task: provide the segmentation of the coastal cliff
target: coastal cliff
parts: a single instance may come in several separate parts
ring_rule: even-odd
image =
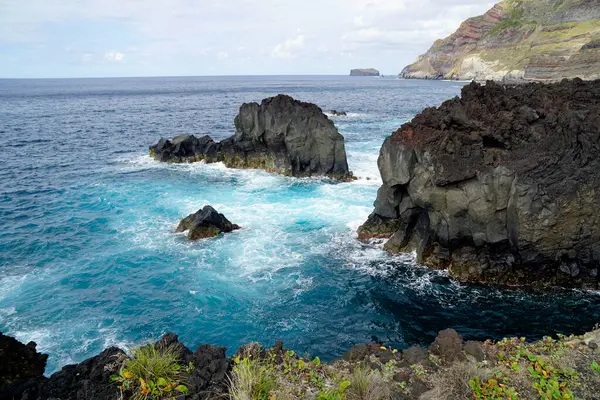
[[[171,333],[164,335],[159,341],[135,348],[128,354],[114,346],[79,364],[67,366],[47,378],[42,374],[47,356],[36,352],[36,343],[25,345],[0,333],[0,400],[140,400],[204,400],[221,399],[244,400],[280,399],[353,400],[418,400],[509,399],[513,400],[566,399],[594,400],[600,391],[600,368],[598,364],[600,335],[598,330],[575,336],[546,337],[542,340],[529,342],[524,338],[511,338],[498,341],[467,341],[453,329],[441,330],[428,349],[416,346],[400,350],[374,343],[355,345],[340,359],[326,364],[317,357],[300,356],[292,350],[284,349],[282,341],[267,349],[256,343],[246,344],[239,348],[234,357],[226,357],[226,348],[202,345],[193,353]]]
[[[587,80],[600,78],[600,8],[597,0],[507,0],[497,4],[483,15],[471,18],[462,23],[458,30],[447,38],[436,41],[430,49],[412,64],[404,68],[400,75],[404,78],[511,81],[551,81],[577,77]]]
[[[597,289],[600,285],[600,225],[597,211],[600,204],[600,161],[598,157],[600,138],[600,81],[587,82],[577,79],[554,84],[529,83],[524,85],[506,86],[489,81],[485,86],[473,83],[463,88],[461,97],[446,101],[439,108],[428,108],[385,140],[380,152],[378,164],[383,182],[376,199],[374,212],[359,230],[359,239],[388,238],[385,248],[390,252],[416,252],[418,262],[437,268],[449,270],[451,276],[463,281],[510,285],[565,286]]]
[[[297,177],[324,176],[340,180],[350,180],[352,176],[348,168],[343,135],[339,133],[333,122],[315,104],[298,101],[287,95],[280,95],[262,100],[261,104],[244,103],[234,121],[236,135],[217,143],[209,135],[198,138],[193,135],[179,135],[171,140],[161,139],[157,144],[150,147],[150,155],[158,161],[176,163],[185,163],[203,161],[208,163],[223,162],[227,167],[259,169],[284,175]]]

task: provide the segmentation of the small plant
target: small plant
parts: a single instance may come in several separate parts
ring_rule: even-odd
[[[351,386],[351,382],[346,380],[347,381],[342,381],[337,389],[333,389],[329,388],[325,389],[322,389],[317,397],[317,400],[346,400],[347,398],[346,393],[345,393],[349,386]]]
[[[191,363],[186,367],[179,366],[177,352],[172,348],[159,349],[153,343],[133,350],[132,358],[125,362],[118,375],[111,376],[111,380],[119,384],[119,389],[123,392],[132,392],[132,400],[170,399],[179,394],[186,394],[189,390],[182,382],[184,378],[184,373],[191,373],[195,367]]]
[[[410,366],[413,370],[416,376],[420,377],[425,375],[426,373],[426,371],[421,364],[415,364]]]
[[[253,360],[249,358],[244,358],[234,357],[233,377],[230,384],[230,394],[232,400],[270,400],[270,395],[276,388],[276,383],[272,370],[268,366],[264,365],[258,360]]]
[[[559,369],[555,368],[546,362],[542,357],[530,356],[531,364],[528,369],[530,375],[534,381],[533,387],[538,390],[541,400],[553,400],[574,399],[573,394],[567,385],[570,378],[577,378],[577,374],[573,371]]]
[[[596,372],[596,373],[600,374],[600,364],[598,362],[594,361],[593,363],[592,361],[591,367],[592,371]]]
[[[500,375],[502,374],[497,374],[495,379],[490,379],[484,382],[482,381],[480,377],[476,377],[469,381],[469,385],[473,393],[474,398],[480,400],[518,400],[519,398],[514,388],[506,385],[507,380]]]

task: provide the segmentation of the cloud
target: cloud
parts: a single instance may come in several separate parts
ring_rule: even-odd
[[[288,39],[284,42],[275,46],[271,52],[271,56],[274,58],[289,59],[297,57],[296,51],[302,49],[305,44],[305,38],[303,34],[298,34],[295,38]]]
[[[120,52],[112,51],[105,53],[103,58],[107,61],[112,62],[123,62],[125,58],[125,54]]]
[[[4,62],[0,64],[0,77],[37,76],[84,76],[91,74],[149,75],[277,74],[282,73],[345,73],[356,64],[371,65],[388,74],[397,73],[437,39],[451,34],[465,18],[486,12],[494,3],[480,0],[328,0],[326,8],[321,0],[305,0],[301,2],[274,0],[232,0],[216,2],[195,0],[0,0],[0,54]],[[229,61],[220,63],[209,63],[210,58]]]

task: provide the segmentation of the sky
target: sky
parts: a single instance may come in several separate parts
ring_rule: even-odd
[[[465,18],[485,13],[494,3],[482,0],[153,0],[0,0],[0,78],[238,75],[315,74],[346,75],[351,68],[377,68],[384,74],[397,74],[420,54],[424,53],[436,39],[443,38],[454,32]]]

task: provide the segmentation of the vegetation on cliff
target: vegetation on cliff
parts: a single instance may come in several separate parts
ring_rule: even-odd
[[[0,399],[17,399],[110,400],[114,399],[155,400],[178,399],[286,400],[299,399],[324,400],[464,400],[468,399],[487,400],[565,400],[569,399],[594,400],[600,391],[600,330],[577,336],[546,337],[541,341],[529,342],[524,338],[510,338],[495,342],[466,341],[453,329],[441,331],[429,348],[412,347],[401,351],[375,343],[355,346],[346,353],[342,359],[327,363],[314,356],[302,355],[284,348],[281,342],[268,349],[254,343],[242,346],[233,358],[225,358],[224,349],[203,345],[194,354],[178,341],[176,335],[168,334],[155,344],[147,344],[133,350],[129,356],[117,349],[108,349],[100,355],[75,366],[67,366],[49,378],[44,378],[39,370],[34,376],[26,373],[36,361],[20,355],[31,352],[32,345],[6,346],[7,337],[0,337],[0,360],[11,368],[0,369]]]
[[[426,54],[419,57],[414,64],[407,66],[400,75],[406,78],[480,80],[558,80],[564,78],[596,79],[600,77],[600,48],[591,45],[600,38],[600,8],[595,0],[507,0],[497,4],[484,15],[468,19],[461,25],[457,31],[445,39],[436,41]]]

